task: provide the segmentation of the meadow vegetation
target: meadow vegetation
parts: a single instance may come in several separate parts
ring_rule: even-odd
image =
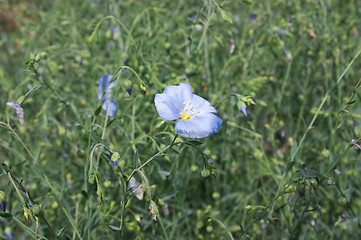
[[[361,194],[360,189],[361,157],[361,65],[360,50],[361,2],[356,0],[293,0],[175,1],[91,0],[17,1],[2,1],[0,8],[0,191],[0,239],[304,239],[361,239]],[[165,121],[159,117],[154,102],[155,95],[163,92],[165,87],[188,82],[196,94],[208,100],[217,110],[217,116],[223,120],[218,132],[206,138],[194,139],[177,136],[174,130],[176,121]],[[102,108],[105,94],[98,97],[98,83],[105,74],[113,74],[111,94],[118,106],[114,116]]]

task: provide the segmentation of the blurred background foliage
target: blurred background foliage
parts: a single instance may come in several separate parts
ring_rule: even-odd
[[[361,2],[356,0],[254,1],[245,0],[231,1],[107,1],[95,0],[13,1],[2,1],[0,9],[0,63],[0,120],[13,128],[13,133],[4,123],[0,129],[0,157],[5,172],[10,174],[0,177],[0,189],[4,192],[8,215],[2,214],[0,220],[3,237],[11,231],[15,239],[30,238],[37,228],[37,234],[53,240],[57,232],[60,239],[114,239],[121,236],[125,239],[164,239],[159,221],[154,222],[148,208],[150,200],[146,192],[142,201],[131,194],[124,210],[125,221],[122,233],[113,227],[119,225],[124,197],[119,170],[108,164],[111,151],[120,152],[122,169],[126,175],[171,142],[175,135],[172,122],[164,122],[158,116],[153,102],[155,94],[163,91],[165,86],[188,81],[195,92],[215,105],[228,95],[234,93],[252,97],[257,104],[247,106],[247,117],[237,108],[237,98],[229,98],[217,107],[218,115],[224,122],[218,133],[200,141],[199,148],[211,157],[216,167],[214,176],[204,179],[200,175],[203,165],[202,155],[190,146],[178,145],[157,158],[143,169],[149,181],[152,198],[158,206],[161,218],[169,239],[335,239],[360,238],[361,197],[359,189],[361,108],[360,101],[361,64],[359,57],[346,69],[360,49]],[[97,81],[105,74],[112,74],[125,65],[117,77],[113,95],[119,105],[116,118],[107,119],[104,111],[97,115],[96,110],[101,104],[97,97]],[[103,201],[98,201],[97,186],[88,177],[90,153],[95,144],[100,142],[108,147],[103,153],[95,151],[95,171],[103,190]],[[25,113],[25,125],[21,126],[12,108],[6,107],[6,102],[19,102]],[[27,68],[26,61],[36,58],[38,77]],[[15,131],[34,156],[33,160],[14,133]],[[74,231],[66,212],[70,214],[78,232]],[[145,191],[145,183],[136,176]],[[40,205],[42,214],[34,213]],[[140,86],[138,77],[147,84]]]

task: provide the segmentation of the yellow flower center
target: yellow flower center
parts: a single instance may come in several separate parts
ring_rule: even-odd
[[[183,103],[183,107],[181,111],[181,118],[184,120],[190,120],[195,117],[196,117],[199,112],[198,107],[193,107],[190,101],[189,102],[185,102]]]
[[[186,113],[181,113],[181,118],[184,120],[191,120],[192,116],[191,118],[190,114]]]

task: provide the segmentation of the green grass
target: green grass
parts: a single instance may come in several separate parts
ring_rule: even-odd
[[[5,234],[11,231],[16,239],[28,238],[59,239],[343,239],[357,239],[361,237],[360,149],[355,145],[361,138],[360,51],[361,4],[358,0],[338,1],[222,1],[54,1],[8,1],[0,6],[0,36],[0,160],[2,164],[0,186],[7,204],[6,213],[0,214],[0,239],[6,239]],[[154,94],[163,92],[165,85],[175,85],[181,82],[189,82],[196,93],[217,106],[218,116],[224,121],[218,132],[195,143],[178,136],[174,146],[169,146],[175,138],[174,122],[165,122],[158,116],[154,103]],[[113,96],[118,103],[118,112],[115,118],[106,117],[105,111],[96,111],[103,104],[97,98],[98,87],[96,83],[103,74],[117,74]],[[143,200],[136,199],[127,181],[133,171],[155,155],[152,160],[133,175],[145,191]],[[244,116],[238,108],[240,102],[231,93],[254,98],[256,105],[247,105],[248,117]],[[6,102],[19,102],[25,113],[25,125],[21,126],[12,108],[6,106]],[[213,160],[215,168],[211,177],[202,178],[201,173],[205,166],[202,153]],[[108,165],[112,152],[120,152],[120,168]],[[151,200],[159,207],[158,221],[153,221],[149,206]],[[249,14],[257,14],[257,19],[249,21]],[[287,58],[284,48],[291,54],[293,58]],[[127,94],[127,88],[132,88],[132,95]]]

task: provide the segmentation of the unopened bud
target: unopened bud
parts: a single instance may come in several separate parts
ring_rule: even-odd
[[[152,215],[154,221],[157,221],[157,215],[159,215],[159,211],[157,206],[154,201],[151,200],[150,202],[149,209]]]
[[[204,179],[205,178],[209,177],[210,173],[210,170],[206,169],[205,169],[201,171],[201,175]]]
[[[94,184],[95,182],[95,177],[96,176],[93,175],[89,176],[88,182],[91,184]]]
[[[26,207],[24,207],[24,215],[27,220],[29,220],[29,217],[31,220],[32,217],[30,209],[29,209]]]
[[[32,211],[35,216],[37,216],[41,215],[41,208],[37,205],[33,205],[32,207]]]
[[[114,163],[115,161],[120,159],[120,154],[118,152],[114,152],[111,157],[111,159]]]
[[[109,180],[105,180],[104,185],[105,188],[110,188],[112,184],[111,183]]]

